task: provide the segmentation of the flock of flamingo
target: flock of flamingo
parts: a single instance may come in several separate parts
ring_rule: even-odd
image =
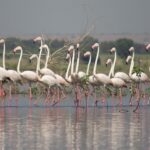
[[[106,101],[106,88],[108,87],[117,88],[119,91],[120,103],[119,101],[120,108],[122,105],[122,88],[129,88],[128,84],[129,85],[133,83],[146,83],[150,81],[148,75],[143,72],[140,72],[140,75],[133,71],[134,66],[135,48],[133,47],[129,48],[129,52],[133,55],[129,55],[126,60],[126,63],[130,63],[129,73],[121,72],[115,72],[115,68],[117,57],[117,51],[115,47],[114,47],[109,51],[114,54],[114,60],[108,59],[105,65],[112,64],[108,75],[103,73],[97,73],[97,66],[98,60],[100,53],[100,44],[96,43],[92,45],[92,50],[97,50],[97,52],[93,69],[93,72],[90,76],[89,72],[91,61],[92,55],[91,51],[84,52],[84,57],[88,57],[89,59],[87,66],[86,72],[79,71],[80,59],[80,47],[79,42],[76,46],[70,45],[66,53],[66,58],[68,61],[68,66],[66,71],[65,78],[57,74],[52,70],[48,68],[48,63],[50,55],[50,50],[47,44],[43,44],[43,39],[39,36],[32,41],[36,42],[40,42],[39,54],[33,54],[30,58],[30,60],[35,59],[37,60],[36,70],[34,71],[29,70],[23,71],[20,70],[20,66],[23,54],[23,48],[20,46],[15,47],[13,50],[14,54],[19,51],[20,52],[20,56],[18,60],[17,70],[7,70],[5,64],[5,40],[3,39],[0,40],[0,44],[3,44],[3,63],[0,69],[0,97],[5,96],[5,90],[3,87],[3,81],[8,80],[9,86],[10,86],[9,90],[10,98],[12,89],[11,87],[13,83],[16,88],[17,84],[21,82],[22,84],[22,80],[26,80],[29,84],[29,97],[32,101],[32,89],[31,83],[39,83],[45,86],[47,90],[46,91],[46,98],[44,103],[48,103],[52,97],[51,101],[53,106],[60,102],[60,99],[66,97],[63,90],[65,86],[73,86],[74,95],[74,103],[76,107],[80,106],[83,95],[85,96],[86,100],[86,105],[88,107],[87,100],[90,95],[93,95],[95,107],[98,103],[95,90],[97,87],[101,87],[102,93],[102,101],[105,105]],[[46,50],[46,55],[45,66],[42,68],[40,68],[40,63],[41,57],[43,50]],[[138,100],[140,96],[140,92],[136,86],[136,95]],[[150,49],[150,44],[146,46],[146,50]],[[132,100],[130,100],[129,105],[132,105]]]

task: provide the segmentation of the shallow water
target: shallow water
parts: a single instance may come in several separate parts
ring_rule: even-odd
[[[149,118],[150,114],[150,107],[146,106],[140,107],[140,109],[137,113],[133,113],[133,107],[124,107],[123,110],[127,110],[129,111],[119,112],[119,107],[97,107],[99,108],[90,107],[86,109],[82,107],[78,108],[72,107],[56,107],[52,108],[39,106],[40,107],[28,107],[25,97],[20,97],[19,100],[20,107],[8,107],[6,103],[5,107],[0,107],[0,149],[5,150],[42,150],[40,149],[47,150],[97,150],[101,149],[116,150],[150,150],[150,126],[149,128],[150,120]]]

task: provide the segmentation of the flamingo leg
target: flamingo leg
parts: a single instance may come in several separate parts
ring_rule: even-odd
[[[85,97],[86,109],[88,106],[88,102],[89,94],[88,90],[85,90]]]
[[[57,86],[55,94],[57,95],[55,95],[57,100],[56,102],[55,100],[52,106],[54,106],[58,103],[60,103],[60,90]]]
[[[119,95],[120,99],[120,111],[122,111],[122,88],[119,89],[120,93],[120,97]]]
[[[12,95],[12,88],[10,84],[9,89],[9,100],[8,105],[10,106],[11,105]]]
[[[106,104],[106,95],[105,86],[104,89],[104,93],[103,91],[102,101],[104,107]]]
[[[44,101],[44,105],[46,105],[49,100],[50,90],[48,87],[46,97]]]
[[[3,88],[3,85],[1,80],[0,85],[0,97],[4,97],[6,94]]]
[[[114,90],[112,90],[112,95],[111,93],[112,97],[112,107],[114,107]]]
[[[29,94],[30,106],[32,106],[32,97],[33,99],[32,94],[32,89],[30,85],[29,90]]]

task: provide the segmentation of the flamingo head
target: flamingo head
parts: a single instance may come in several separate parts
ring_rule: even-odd
[[[45,44],[41,46],[41,48],[48,49],[48,45],[46,44]]]
[[[71,57],[69,53],[67,53],[66,58],[66,60],[70,59]]]
[[[42,37],[40,36],[39,36],[33,39],[33,41],[34,43],[38,41],[42,41]]]
[[[5,42],[5,40],[4,39],[0,39],[0,44],[6,43]]]
[[[16,52],[16,51],[20,50],[21,52],[22,48],[21,46],[17,46],[17,47],[13,49],[14,55]]]
[[[129,53],[135,51],[134,47],[130,47],[129,49]]]
[[[116,52],[116,48],[114,47],[110,49],[110,53]]]
[[[96,49],[95,48],[99,47],[99,43],[96,43],[92,45],[92,49]]]
[[[126,64],[128,64],[128,63],[132,58],[132,56],[130,54],[126,59]]]
[[[78,50],[80,45],[78,42],[76,46],[77,50]]]
[[[106,67],[109,65],[107,64],[112,64],[112,60],[111,59],[107,59],[106,63]]]
[[[72,44],[68,49],[69,54],[74,48],[74,46]]]
[[[38,58],[37,54],[32,54],[29,59],[32,60],[34,58]]]
[[[91,56],[91,52],[89,51],[88,51],[84,53],[84,57],[88,57]]]
[[[150,48],[150,45],[149,43],[146,47],[146,48],[147,53]]]

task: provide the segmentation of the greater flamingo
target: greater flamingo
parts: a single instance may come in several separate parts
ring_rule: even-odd
[[[56,85],[57,87],[61,87],[59,81],[54,77],[50,75],[43,75],[42,77],[38,76],[38,82],[39,82],[47,86],[48,86],[48,90],[46,99],[45,100],[45,104],[47,102],[49,95],[49,91],[51,87]],[[40,61],[37,55],[35,54],[33,54],[30,58],[31,61],[34,57],[35,58],[37,59],[37,65],[36,70],[38,73],[39,67],[39,61]]]
[[[113,67],[114,63],[113,61],[113,64],[111,59],[108,59],[106,63],[106,67],[108,64],[111,64],[110,73],[109,71],[109,76],[112,82],[114,88],[119,88],[120,92],[120,109],[121,111],[122,101],[122,89],[123,87],[127,87],[127,86],[124,80],[120,78],[116,77],[112,77],[111,79],[111,75],[113,71],[114,73],[114,65]],[[115,62],[115,59],[114,60]]]
[[[32,95],[31,82],[37,82],[38,80],[38,68],[36,68],[36,72],[28,70],[26,71],[21,72],[20,69],[20,64],[22,59],[23,51],[23,50],[21,46],[17,46],[17,47],[13,49],[14,53],[16,53],[16,51],[20,51],[20,55],[17,67],[17,71],[23,79],[27,80],[29,83],[29,96],[31,101],[32,99]]]
[[[98,48],[97,49],[97,53],[96,57],[93,71],[93,75],[96,80],[99,84],[99,85],[103,85],[104,89],[105,92],[105,86],[112,85],[112,81],[110,80],[109,76],[105,75],[107,74],[100,73],[96,73],[97,62],[98,62],[100,48],[99,43],[94,43],[96,44],[92,45],[92,49]],[[106,96],[104,93],[104,98],[103,102],[105,102],[105,96]]]
[[[117,52],[115,51],[117,51],[115,47],[114,47],[109,51],[112,53],[114,53],[114,60],[112,68],[113,72],[112,70],[112,76],[118,78],[122,79],[123,80],[128,83],[129,82],[131,81],[129,75],[124,72],[118,72],[114,73],[115,68],[114,70],[117,58]]]
[[[2,65],[3,63],[2,68],[0,65],[0,96],[5,96],[5,92],[3,88],[3,82],[7,77],[7,70],[5,68],[5,43],[4,39],[1,39],[0,42],[0,44],[3,44],[3,52]]]
[[[50,75],[54,77],[55,77],[55,73],[50,69],[46,66],[48,66],[48,62],[49,58],[50,50],[48,46],[48,45],[45,44],[40,47],[39,58],[39,62],[38,60],[39,66],[39,70],[40,74],[45,75]],[[47,51],[47,54],[44,68],[41,69],[40,66],[40,61],[43,48],[44,49],[48,50]]]
[[[17,71],[13,70],[5,70],[7,71],[7,75],[6,75],[14,84],[16,88],[16,83],[21,83],[21,79],[22,80],[20,75]],[[4,55],[3,53],[4,57],[5,58],[5,41],[6,40],[2,39],[1,38],[0,43],[3,43],[4,51]],[[10,87],[9,91],[10,95],[10,101],[12,99],[11,94],[11,84]],[[5,68],[5,59],[4,59],[3,64]]]
[[[132,57],[128,57],[128,59],[126,61],[127,64],[130,59],[131,59],[130,67],[129,71],[129,75],[132,80],[133,81],[138,84],[139,87],[140,82],[141,83],[144,83],[148,81],[150,81],[147,75],[148,74],[143,73],[145,72],[140,72],[139,76],[138,73],[134,72],[136,73],[133,73],[134,63],[135,51],[134,47],[130,47],[129,50],[129,52],[132,52]],[[137,100],[138,104],[135,110],[137,110],[138,106],[139,108],[140,97],[140,93],[139,88],[136,90],[138,90],[137,93]]]

